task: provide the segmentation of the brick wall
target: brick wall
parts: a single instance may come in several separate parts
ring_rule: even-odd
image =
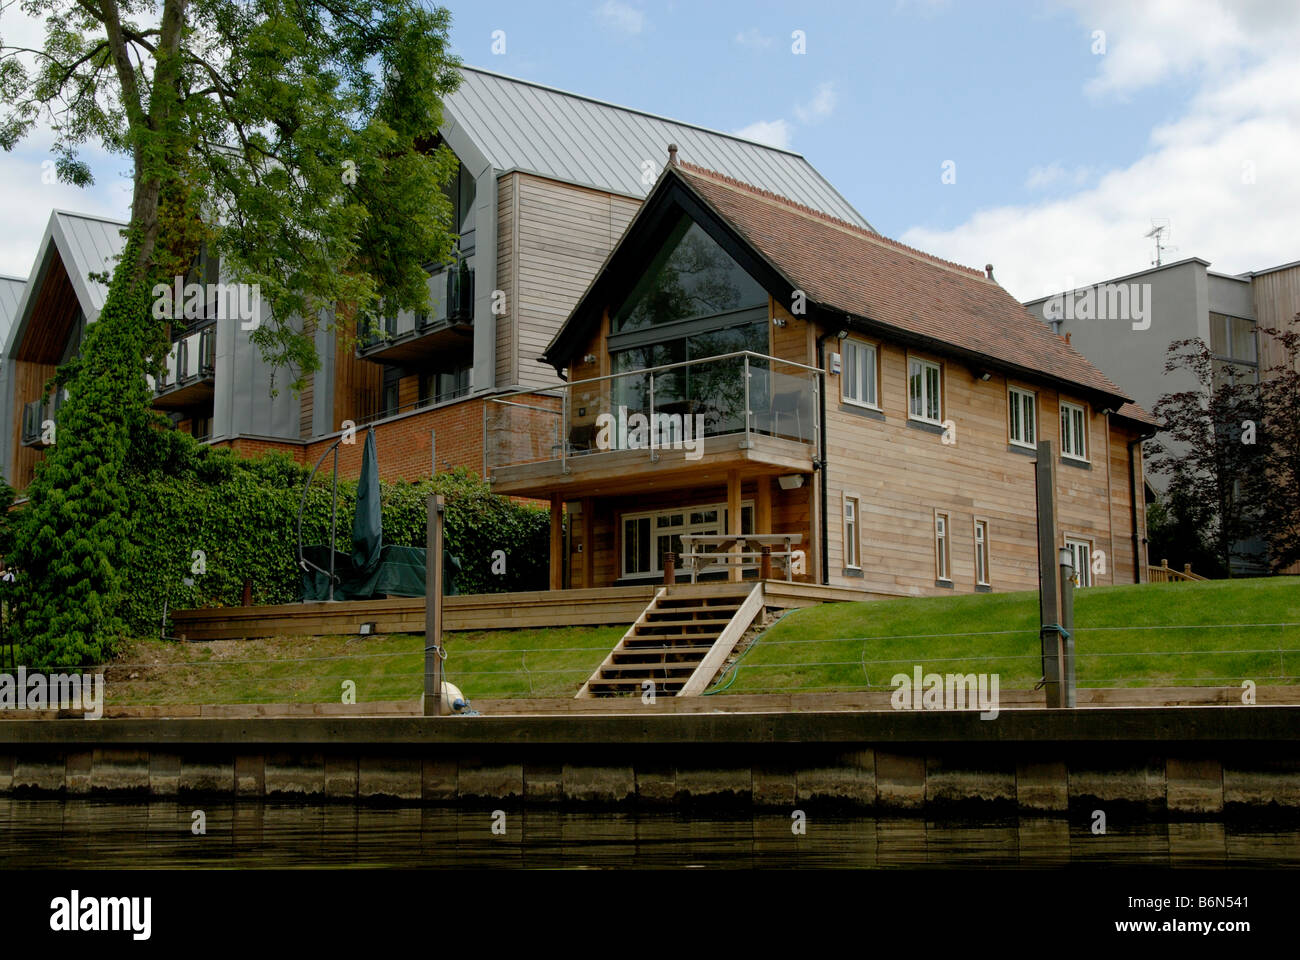
[[[490,401],[480,398],[470,398],[446,406],[407,414],[375,424],[376,442],[381,480],[413,480],[430,476],[432,465],[431,438],[436,442],[437,468],[440,473],[462,466],[477,474],[483,473],[483,406]],[[308,467],[312,467],[336,439],[335,435],[305,444],[243,437],[216,444],[231,448],[245,457],[256,458],[271,452],[284,453]],[[339,445],[339,476],[352,477],[359,475],[366,428],[358,427],[356,443]],[[532,396],[528,402],[555,403],[554,399]],[[321,469],[329,469],[331,465],[328,459]]]

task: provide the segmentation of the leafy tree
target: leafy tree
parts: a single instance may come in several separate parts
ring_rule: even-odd
[[[259,286],[261,324],[248,333],[269,360],[302,376],[318,366],[306,318],[328,318],[331,308],[366,320],[381,312],[427,306],[426,264],[448,259],[454,247],[450,202],[441,188],[454,174],[455,159],[437,140],[441,100],[459,80],[448,48],[449,13],[412,0],[21,0],[22,10],[45,19],[45,41],[39,50],[0,45],[0,145],[9,151],[41,123],[53,130],[57,173],[64,182],[87,186],[93,178],[78,149],[92,142],[130,159],[134,190],[124,252],[112,272],[103,309],[88,331],[79,356],[58,373],[71,395],[61,409],[56,439],[28,492],[17,548],[23,631],[38,664],[71,664],[101,659],[125,627],[121,614],[122,575],[147,539],[127,510],[133,450],[149,448],[148,433],[158,429],[144,375],[161,364],[169,339],[166,318],[153,318],[153,286],[174,276],[206,240],[219,253],[229,280]]]
[[[1257,460],[1258,444],[1254,442],[1259,418],[1258,391],[1255,384],[1214,359],[1207,345],[1197,337],[1169,344],[1164,372],[1186,371],[1194,375],[1195,388],[1160,396],[1153,413],[1165,423],[1165,430],[1147,445],[1150,473],[1169,476],[1167,496],[1180,525],[1199,531],[1220,568],[1230,576],[1232,557],[1241,555],[1240,545],[1255,532],[1255,517],[1248,488],[1249,478]]]
[[[1261,371],[1258,463],[1251,476],[1250,490],[1253,503],[1262,519],[1262,533],[1269,546],[1269,560],[1273,571],[1279,571],[1300,560],[1300,328],[1288,330],[1268,329],[1260,332],[1272,337],[1281,348],[1281,358],[1276,364]]]

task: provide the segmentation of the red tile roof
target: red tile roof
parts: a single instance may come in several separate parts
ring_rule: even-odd
[[[680,161],[675,171],[696,194],[814,303],[889,327],[1048,376],[1090,390],[1128,399],[1121,389],[983,272],[946,261],[716,172]],[[1142,408],[1127,403],[1130,418],[1153,422]]]

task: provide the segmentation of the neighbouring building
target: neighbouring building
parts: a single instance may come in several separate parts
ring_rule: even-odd
[[[658,175],[664,143],[674,140],[700,162],[735,171],[750,182],[870,231],[868,222],[799,154],[474,68],[464,68],[462,85],[445,103],[440,138],[459,159],[459,173],[449,189],[460,239],[456,260],[430,268],[430,309],[388,317],[381,335],[359,340],[356,331],[318,322],[313,335],[322,364],[299,393],[289,390],[290,372],[269,368],[237,319],[219,319],[211,312],[174,327],[175,343],[154,400],[180,430],[251,455],[279,450],[312,465],[340,435],[346,422],[376,425],[381,474],[412,479],[457,465],[484,472],[485,399],[505,390],[548,390],[562,381],[538,358],[616,243]],[[97,317],[106,289],[89,275],[110,269],[123,244],[119,222],[58,211],[52,215],[24,293],[18,296],[0,367],[0,402],[9,428],[0,444],[0,471],[19,490],[26,487],[44,450],[39,424],[56,416],[59,396],[42,403],[43,388],[57,365],[76,351],[85,325]],[[219,281],[219,265],[201,256],[186,280]],[[361,444],[340,447],[340,470],[354,474],[359,468]],[[555,400],[539,395],[534,401],[543,406]]]
[[[1027,309],[1069,340],[1071,344],[1146,409],[1154,410],[1162,395],[1197,389],[1196,377],[1184,370],[1165,373],[1168,346],[1174,341],[1197,338],[1208,344],[1214,357],[1216,376],[1235,382],[1258,382],[1261,372],[1276,366],[1284,359],[1280,344],[1263,331],[1296,329],[1300,305],[1300,261],[1235,276],[1213,271],[1205,259],[1190,258],[1055,294],[1025,303]],[[1241,545],[1243,555],[1234,561],[1234,572],[1244,574],[1266,572],[1265,543],[1257,539]],[[1155,494],[1167,490],[1168,476],[1152,473],[1147,480]]]
[[[1057,543],[1073,551],[1083,585],[1140,582],[1145,568],[1142,441],[1155,422],[1121,389],[984,273],[926,255],[794,198],[694,163],[673,160],[542,356],[562,379],[559,408],[542,409],[509,396],[490,399],[488,457],[494,491],[552,502],[552,586],[597,587],[662,579],[664,553],[681,553],[683,535],[768,534],[797,536],[807,555],[801,580],[889,595],[1036,589],[1038,578],[1034,481],[1037,440],[1051,439],[1057,459]]]

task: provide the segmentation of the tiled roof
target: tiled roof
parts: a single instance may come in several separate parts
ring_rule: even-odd
[[[735,179],[685,162],[675,168],[685,183],[812,302],[890,328],[1111,396],[1128,399],[1122,390],[983,272],[946,261]]]

